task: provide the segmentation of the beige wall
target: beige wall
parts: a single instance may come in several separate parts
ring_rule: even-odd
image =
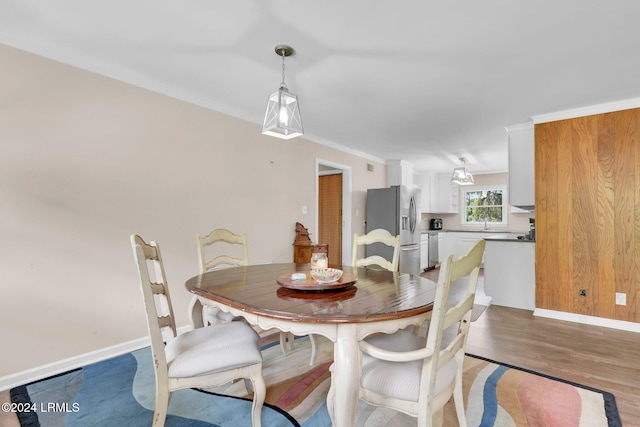
[[[158,94],[0,45],[0,225],[2,240],[0,247],[0,322],[3,331],[0,370],[1,376],[146,336],[146,327],[129,238],[133,232],[160,243],[179,325],[187,325],[186,309],[189,297],[182,284],[197,272],[195,235],[220,226],[249,234],[251,262],[291,262],[295,221],[303,223],[315,237],[316,216],[315,171],[317,158],[352,168],[352,231],[361,233],[367,188],[386,186],[386,167],[376,163],[375,172],[367,172],[366,164],[376,162],[298,138],[287,141],[261,135],[259,126]],[[308,215],[302,215],[302,205],[308,205]],[[353,214],[359,208],[360,218]]]

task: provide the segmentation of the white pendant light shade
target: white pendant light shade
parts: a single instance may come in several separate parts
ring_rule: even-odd
[[[474,180],[472,174],[468,171],[467,171],[465,167],[465,163],[466,159],[460,158],[462,166],[458,168],[454,168],[453,174],[451,182],[455,183],[459,185],[474,185]]]
[[[276,92],[272,93],[269,97],[262,129],[262,134],[278,137],[284,139],[290,139],[304,134],[302,125],[297,96],[289,92],[286,87],[281,86]]]
[[[285,82],[285,57],[292,55],[294,51],[290,46],[284,45],[277,45],[275,48],[275,53],[282,57],[282,81],[278,90],[269,96],[262,131],[263,134],[273,136],[284,139],[290,139],[304,134],[297,96],[289,92]]]

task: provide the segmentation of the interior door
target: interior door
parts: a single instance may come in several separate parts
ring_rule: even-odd
[[[319,198],[319,203],[318,207],[319,215],[318,222],[319,234],[317,243],[328,243],[329,261],[329,265],[342,265],[342,201],[343,197],[342,192],[342,173],[337,174],[323,175],[319,176],[318,184]]]

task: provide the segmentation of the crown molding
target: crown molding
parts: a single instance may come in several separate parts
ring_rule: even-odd
[[[640,108],[640,98],[633,98],[631,99],[611,102],[573,109],[566,110],[545,114],[532,116],[533,122],[535,124],[543,123],[574,118],[612,112],[636,108]]]
[[[505,126],[505,130],[509,133],[516,131],[529,130],[533,129],[534,127],[534,123],[535,122],[531,121],[530,122],[515,124]]]

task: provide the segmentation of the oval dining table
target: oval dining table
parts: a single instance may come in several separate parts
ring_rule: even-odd
[[[411,325],[419,325],[429,318],[433,305],[437,283],[417,275],[364,268],[339,266],[344,272],[340,280],[336,283],[326,285],[326,290],[307,290],[306,284],[311,288],[318,287],[309,275],[309,264],[289,264],[285,263],[244,266],[210,271],[193,277],[184,284],[188,291],[196,295],[201,303],[244,318],[251,324],[266,330],[274,328],[297,335],[319,334],[334,342],[334,360],[327,405],[334,427],[350,427],[354,425],[359,392],[361,357],[359,341],[374,333],[391,333]],[[291,278],[294,273],[304,273],[307,279],[298,281]]]

